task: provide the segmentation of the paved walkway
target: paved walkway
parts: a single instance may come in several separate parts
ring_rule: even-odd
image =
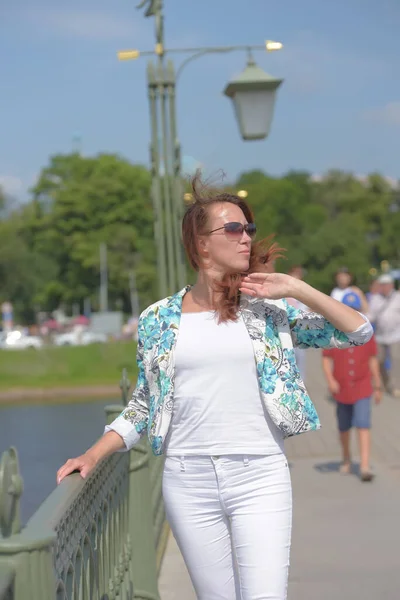
[[[293,485],[294,505],[293,538],[288,600],[353,600],[357,598],[364,600],[398,600],[400,596],[400,556],[399,549],[400,527],[400,401],[386,396],[381,406],[375,408],[373,415],[373,465],[377,476],[373,484],[362,484],[356,476],[341,476],[338,472],[339,458],[334,407],[328,400],[320,366],[320,352],[308,351],[308,389],[318,409],[323,427],[319,432],[302,435],[287,441],[286,449],[290,462]],[[186,569],[174,539],[171,534],[160,578],[161,600],[196,600]],[[354,443],[355,459],[357,455]]]

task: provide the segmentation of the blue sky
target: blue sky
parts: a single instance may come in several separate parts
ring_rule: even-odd
[[[276,176],[290,169],[305,169],[318,175],[330,168],[341,168],[360,174],[376,171],[393,178],[399,178],[398,142],[400,131],[400,93],[398,32],[400,28],[400,0],[185,0],[165,0],[165,27],[167,47],[216,45],[262,44],[266,38],[284,42],[284,50],[274,53],[256,52],[257,63],[268,72],[285,80],[278,93],[274,122],[268,140],[260,142],[242,142],[230,102],[221,92],[228,80],[245,67],[245,56],[241,53],[205,57],[190,64],[183,74],[178,87],[179,134],[184,154],[201,162],[209,174],[222,169],[230,181],[245,169],[260,168]],[[146,59],[118,63],[115,51],[127,48],[151,49],[154,41],[153,22],[134,8],[138,0],[13,0],[0,6],[1,95],[0,181],[7,190],[22,199],[51,154],[71,151],[75,131],[81,134],[82,153],[117,152],[135,162],[148,164],[149,121],[145,74]]]

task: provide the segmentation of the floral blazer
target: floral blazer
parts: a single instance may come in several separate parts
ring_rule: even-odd
[[[299,310],[291,306],[284,300],[268,300],[242,296],[239,314],[246,326],[253,345],[261,396],[267,410],[273,421],[286,437],[321,428],[319,418],[302,380],[295,361],[294,346],[301,348],[344,348],[365,343],[372,336],[372,329],[368,321],[358,336],[341,332],[319,314]],[[174,399],[174,351],[179,329],[183,298],[189,287],[148,307],[139,317],[137,359],[139,371],[137,383],[129,404],[122,412],[105,430],[115,430],[124,440],[127,449],[132,448],[146,431],[155,455],[162,454],[171,419]]]

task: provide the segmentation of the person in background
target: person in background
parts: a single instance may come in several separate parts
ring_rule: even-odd
[[[304,382],[306,375],[306,350],[299,348],[295,348],[295,352],[296,362],[303,380]],[[287,274],[299,280],[303,280],[304,276],[304,268],[300,265],[293,265]],[[298,300],[294,298],[286,298],[287,302],[292,306],[297,309],[305,311],[307,310],[307,307]]]
[[[345,349],[323,349],[323,371],[330,391],[337,403],[337,416],[343,460],[339,471],[344,474],[351,473],[352,466],[350,450],[350,432],[352,427],[357,428],[360,454],[360,475],[362,481],[367,482],[374,478],[370,467],[371,421],[371,396],[373,396],[376,404],[380,404],[382,397],[382,390],[379,366],[377,355],[378,351],[375,340],[373,336],[364,346],[352,347]],[[344,295],[342,303],[358,311],[361,309],[361,298],[351,290]]]
[[[375,332],[379,350],[379,361],[382,379],[386,391],[395,397],[400,397],[400,390],[395,388],[391,375],[392,370],[391,367],[393,346],[400,343],[400,292],[395,290],[393,277],[389,274],[383,274],[377,279],[380,289],[380,293],[372,296],[370,300],[368,315],[373,325]]]
[[[368,304],[370,303],[371,299],[375,296],[380,294],[380,284],[377,278],[370,283],[369,287],[369,291],[365,294]]]
[[[361,306],[362,312],[366,314],[368,311],[368,303],[366,298],[364,294],[360,288],[354,285],[354,277],[347,267],[342,267],[336,271],[335,276],[335,281],[336,285],[331,292],[331,297],[341,302],[344,295],[351,291],[356,293],[360,297],[361,301]]]

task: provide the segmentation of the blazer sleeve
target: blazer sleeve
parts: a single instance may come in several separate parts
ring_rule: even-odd
[[[294,347],[304,348],[347,348],[351,346],[359,346],[367,343],[372,336],[373,332],[371,324],[364,315],[365,323],[360,326],[355,332],[349,333],[345,333],[337,329],[326,319],[320,314],[313,312],[308,312],[294,307],[290,305],[284,299],[284,304],[287,314],[292,339]]]
[[[120,435],[125,443],[125,447],[122,451],[131,449],[134,445],[138,443],[148,426],[149,414],[149,387],[144,368],[144,354],[145,332],[142,319],[140,317],[138,325],[138,336],[137,355],[138,375],[137,382],[130,401],[127,406],[115,420],[111,424],[106,426],[104,433],[110,431],[114,431]]]

